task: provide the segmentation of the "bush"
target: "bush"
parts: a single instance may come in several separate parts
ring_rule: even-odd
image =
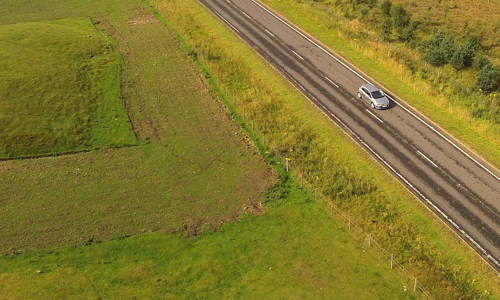
[[[420,49],[423,54],[423,60],[435,66],[441,66],[451,61],[452,57],[454,56],[457,51],[457,47],[455,39],[452,35],[445,36],[442,31],[437,31],[431,39],[422,43]]]
[[[391,12],[392,4],[391,0],[384,0],[381,5],[381,10],[384,15],[384,16],[389,17],[391,16]]]
[[[397,28],[403,28],[407,27],[410,23],[410,16],[402,4],[398,4],[391,7],[391,14],[393,21],[394,27]]]
[[[402,28],[398,29],[398,39],[402,42],[406,43],[410,43],[415,39],[416,35],[416,31],[418,24],[419,23],[411,21],[413,22],[410,22],[409,26]]]
[[[392,25],[392,21],[389,17],[385,16],[381,28],[381,35],[384,40],[389,41],[391,37],[392,33],[392,29],[393,29]]]

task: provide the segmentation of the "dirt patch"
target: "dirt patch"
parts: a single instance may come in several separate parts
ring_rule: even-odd
[[[258,215],[260,215],[264,214],[264,209],[265,205],[261,202],[258,202],[258,203],[247,206],[244,207],[244,212],[247,213]]]
[[[129,24],[133,25],[150,24],[157,23],[159,22],[153,14],[142,11],[137,11],[136,15],[127,21]]]

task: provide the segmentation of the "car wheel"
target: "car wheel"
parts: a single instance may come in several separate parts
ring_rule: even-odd
[[[357,96],[357,97],[361,99],[362,98],[360,93],[358,91]]]
[[[374,109],[375,109],[375,105],[372,101],[371,103],[371,108]]]

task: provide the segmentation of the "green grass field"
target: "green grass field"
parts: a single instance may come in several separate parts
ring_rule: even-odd
[[[316,204],[310,195],[296,187],[290,186],[282,190],[285,194],[275,193],[265,204],[265,215],[245,214],[237,224],[227,223],[216,232],[202,234],[196,239],[187,239],[175,235],[158,232],[84,246],[0,257],[0,299],[58,298],[63,297],[117,299],[284,299],[413,299],[417,297],[410,291],[404,291],[404,283],[398,281],[386,262],[379,262],[368,249],[360,243],[354,242],[351,235],[338,227],[325,211]]]
[[[113,39],[107,37],[95,29],[89,18],[77,18],[46,22],[33,22],[4,25],[0,26],[0,54],[1,59],[0,78],[0,128],[0,158],[6,158],[55,154],[111,146],[121,146],[137,144],[136,140],[121,100],[120,82],[121,56]]]

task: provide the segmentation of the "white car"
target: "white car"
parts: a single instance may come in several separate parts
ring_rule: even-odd
[[[380,89],[371,84],[365,83],[358,90],[357,96],[361,99],[368,101],[373,109],[383,109],[388,108],[390,104],[389,100]]]

